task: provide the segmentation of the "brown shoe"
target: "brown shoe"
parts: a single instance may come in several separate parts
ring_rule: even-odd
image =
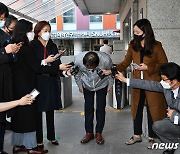
[[[86,133],[86,134],[82,139],[80,142],[84,144],[84,143],[88,143],[90,140],[94,139],[94,134],[92,133]]]
[[[104,144],[104,140],[101,134],[100,133],[96,133],[95,138],[96,136],[96,143],[101,145]]]
[[[13,154],[21,152],[26,152],[27,151],[25,147],[26,146],[21,145],[23,146],[13,146]]]
[[[129,139],[131,140],[129,140],[124,144],[131,145],[137,142],[142,142],[142,138],[140,137],[133,136]]]

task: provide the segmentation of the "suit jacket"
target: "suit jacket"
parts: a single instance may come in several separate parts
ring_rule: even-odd
[[[160,83],[160,82],[151,81],[136,79],[130,79],[130,86],[136,88],[144,89],[146,90],[159,92],[164,93],[165,98],[167,102],[168,106],[169,107],[174,110],[175,110],[172,115],[170,119],[171,122],[174,122],[174,117],[177,116],[178,116],[179,121],[178,122],[180,126],[180,89],[179,87],[178,96],[177,95],[176,99],[174,99],[172,93],[171,89],[164,89]],[[155,101],[154,103],[156,103]]]
[[[144,77],[145,80],[158,81],[160,81],[160,77],[158,73],[159,71],[160,66],[166,63],[167,63],[167,58],[161,43],[157,41],[156,41],[153,47],[153,53],[150,57],[145,55],[142,62],[148,66],[148,70],[147,71],[143,71]],[[146,99],[153,121],[155,121],[160,120],[166,117],[166,110],[167,108],[165,99],[163,94],[155,92],[145,91]],[[130,45],[126,55],[124,59],[117,67],[118,71],[123,72],[121,71],[125,71],[128,66],[130,65],[132,61],[135,63],[140,64],[140,51],[136,52],[134,50],[131,45]],[[138,107],[140,96],[140,89],[134,88],[132,90],[132,100],[131,107],[133,119],[135,119]],[[138,79],[140,79],[140,71],[136,70],[134,71],[133,72],[133,78]],[[155,104],[153,103],[156,102]]]

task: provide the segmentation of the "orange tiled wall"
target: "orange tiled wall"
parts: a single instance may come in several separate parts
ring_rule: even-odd
[[[58,16],[57,17],[57,30],[63,30],[63,19],[62,15]]]
[[[103,29],[116,29],[116,15],[103,15]]]

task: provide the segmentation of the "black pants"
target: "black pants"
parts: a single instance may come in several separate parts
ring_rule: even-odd
[[[7,123],[4,122],[0,123],[0,151],[3,151],[4,140],[5,130],[6,124]]]
[[[107,87],[106,87],[94,92],[96,91],[90,91],[84,88],[84,92],[85,106],[84,105],[85,111],[85,127],[86,133],[93,133],[94,128],[93,124],[94,114],[94,97],[96,92],[96,122],[97,120],[96,129],[96,133],[102,133],[103,127],[104,129],[105,119],[105,111],[106,103]]]
[[[53,111],[49,111],[45,112],[46,114],[46,118],[47,134],[47,139],[51,141],[54,140],[55,140],[55,135],[54,120],[54,109]],[[37,128],[36,137],[37,135],[37,143],[43,143],[43,131],[42,112],[38,112]]]
[[[144,90],[140,90],[140,99],[137,112],[136,115],[136,117],[133,122],[134,122],[134,134],[137,135],[141,135],[142,133],[142,127],[143,111],[145,99],[145,92]],[[147,110],[148,126],[148,131],[149,137],[153,138],[157,136],[156,135],[153,130],[152,128],[153,122],[149,109],[149,108],[147,103]]]

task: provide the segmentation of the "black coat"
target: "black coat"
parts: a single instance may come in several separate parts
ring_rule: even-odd
[[[43,74],[38,74],[37,77],[37,88],[40,92],[40,94],[37,99],[38,105],[38,111],[48,111],[57,110],[61,108],[62,108],[61,99],[61,90],[60,92],[61,86],[60,77],[58,76],[63,76],[62,73],[62,71],[60,71],[59,70],[59,75],[49,75]],[[34,49],[35,53],[34,53],[37,60],[40,61],[44,59],[44,47],[40,41],[39,40],[35,40],[31,42],[31,45]],[[58,51],[57,47],[53,42],[52,40],[49,40],[46,46],[47,54],[47,56],[52,54],[55,55],[59,52]],[[60,65],[62,61],[58,60],[57,60],[50,64],[53,66],[58,65]]]
[[[8,36],[4,31],[0,29],[0,102],[4,102],[11,101],[12,99],[12,79],[11,68],[11,64],[13,61],[13,55],[11,54],[7,54],[5,51],[4,45],[8,43],[6,42],[9,37]],[[1,112],[0,115],[0,122],[4,122],[6,118],[6,112]]]
[[[35,87],[36,89],[36,74],[39,73],[49,74],[56,75],[58,72],[58,66],[51,67],[47,66],[41,66],[40,64],[41,62],[36,60],[33,53],[33,49],[27,44],[23,44],[23,45],[20,50],[17,54],[17,61],[13,63],[12,68],[13,80],[13,91],[14,99],[19,99],[23,96],[31,92]],[[29,132],[36,131],[37,108],[36,100],[32,105],[20,106],[16,107],[15,110],[14,115],[12,118],[12,128],[14,132],[21,133],[25,133]]]

